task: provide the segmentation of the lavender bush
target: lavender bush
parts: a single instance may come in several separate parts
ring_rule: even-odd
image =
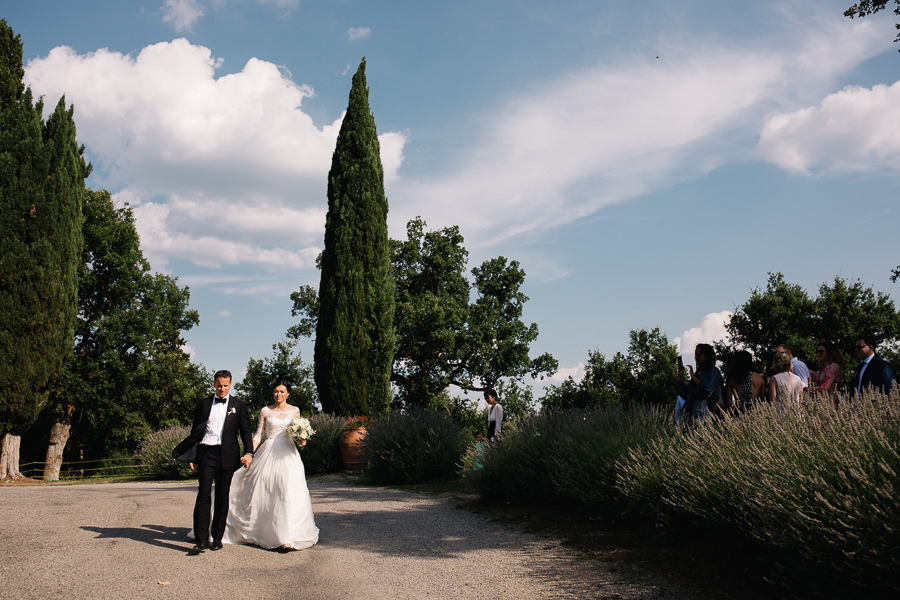
[[[190,426],[170,427],[154,432],[142,441],[136,455],[142,465],[146,474],[152,477],[170,479],[195,477],[196,473],[192,471],[187,464],[174,459],[171,454],[176,445],[186,438],[190,432]]]

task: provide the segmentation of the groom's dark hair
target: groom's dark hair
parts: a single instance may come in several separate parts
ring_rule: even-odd
[[[214,377],[214,381],[219,378],[225,378],[229,380],[230,382],[232,379],[232,375],[230,371],[228,370],[220,370],[215,373]]]

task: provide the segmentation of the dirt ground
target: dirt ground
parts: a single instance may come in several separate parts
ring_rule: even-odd
[[[173,483],[145,482],[67,485],[0,484],[0,587],[7,598],[202,598],[246,597],[308,599],[480,599],[485,597],[514,600],[577,599],[649,599],[683,600],[702,597],[689,587],[671,581],[637,563],[610,558],[596,560],[550,536],[526,531],[521,526],[459,508],[451,499],[400,490],[361,486],[349,477],[336,475],[310,478],[309,485],[320,536],[318,545],[305,551],[283,553],[267,551],[251,546],[227,546],[221,550],[190,557],[188,536],[197,482]]]

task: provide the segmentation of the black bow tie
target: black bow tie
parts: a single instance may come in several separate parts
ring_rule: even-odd
[[[227,397],[223,398],[216,396],[215,395],[214,400],[217,403],[222,403],[227,401]]]

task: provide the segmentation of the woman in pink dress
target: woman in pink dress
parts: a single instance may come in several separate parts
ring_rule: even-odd
[[[829,394],[836,408],[838,407],[838,390],[842,377],[842,357],[835,344],[828,342],[818,344],[816,352],[818,361],[821,366],[819,370],[811,373],[810,380],[812,389],[817,392]]]

